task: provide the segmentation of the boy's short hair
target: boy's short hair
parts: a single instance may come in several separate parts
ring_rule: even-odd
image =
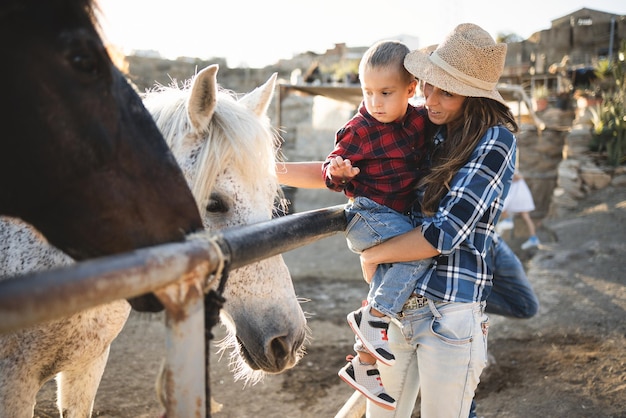
[[[410,50],[406,45],[399,41],[391,40],[384,40],[378,42],[373,45],[366,51],[361,59],[359,66],[359,75],[362,80],[363,72],[368,68],[380,68],[387,67],[397,69],[407,84],[411,83],[416,78],[404,67],[404,59]]]

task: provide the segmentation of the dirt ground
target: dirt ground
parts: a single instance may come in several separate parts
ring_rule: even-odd
[[[598,418],[626,417],[626,211],[626,188],[610,188],[588,195],[575,212],[557,219],[544,220],[538,231],[543,246],[530,252],[520,250],[521,235],[505,237],[527,266],[527,272],[542,304],[537,317],[527,320],[517,320],[493,316],[490,331],[489,351],[495,361],[483,374],[477,395],[479,416],[505,418],[539,417]],[[227,359],[211,358],[211,389],[214,397],[225,406],[215,417],[297,417],[306,418],[333,417],[353,392],[336,375],[352,345],[352,335],[345,321],[346,313],[358,306],[366,290],[365,284],[356,284],[354,280],[307,278],[300,278],[294,282],[299,296],[311,299],[303,308],[311,314],[309,321],[313,337],[306,356],[295,368],[281,375],[270,376],[255,386],[244,388],[241,382],[234,382],[227,366]],[[94,411],[95,417],[157,417],[161,410],[155,396],[154,381],[164,350],[162,317],[158,315],[146,316],[133,313],[124,330],[113,344],[110,360],[97,396]],[[51,382],[40,391],[36,417],[57,417],[54,404],[54,386]],[[223,331],[216,329],[218,337]]]

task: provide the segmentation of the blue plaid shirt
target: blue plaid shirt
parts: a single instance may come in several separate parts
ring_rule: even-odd
[[[427,241],[441,252],[440,256],[433,258],[436,262],[435,272],[429,277],[419,279],[416,288],[416,292],[432,299],[447,302],[474,302],[486,300],[491,289],[492,281],[492,273],[486,262],[486,255],[495,233],[495,225],[501,213],[504,199],[510,187],[515,167],[516,140],[514,135],[503,126],[496,126],[489,129],[479,143],[467,162],[452,179],[449,192],[443,197],[436,213],[431,217],[424,217],[422,221],[422,232]],[[435,138],[435,143],[444,141],[441,131]]]

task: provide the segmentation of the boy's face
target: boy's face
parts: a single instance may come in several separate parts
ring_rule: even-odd
[[[416,80],[408,84],[398,71],[392,68],[383,67],[381,68],[366,68],[360,78],[363,97],[366,109],[371,116],[381,123],[388,123],[398,120],[404,116],[406,112],[409,99],[414,96],[416,85]]]

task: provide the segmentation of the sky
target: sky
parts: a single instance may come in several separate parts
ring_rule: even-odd
[[[106,38],[128,54],[136,50],[153,50],[170,59],[185,56],[207,60],[214,57],[226,58],[228,67],[243,67],[260,68],[308,51],[322,54],[337,43],[344,43],[351,47],[368,46],[379,40],[405,35],[417,38],[412,43],[407,42],[412,49],[438,43],[459,23],[470,22],[480,25],[494,37],[501,33],[519,35],[525,39],[537,31],[549,29],[553,20],[585,7],[626,16],[626,0],[528,0],[506,1],[480,0],[443,0],[423,2],[416,0],[359,0],[316,0],[304,2],[300,0],[99,0],[103,15],[101,19]]]

